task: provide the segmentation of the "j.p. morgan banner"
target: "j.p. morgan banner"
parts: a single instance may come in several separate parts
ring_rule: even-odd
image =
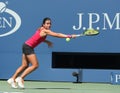
[[[101,13],[101,14],[93,12],[94,13],[86,13],[88,14],[84,13],[77,13],[76,16],[78,16],[78,22],[76,23],[79,23],[73,26],[73,30],[82,30],[80,29],[86,30],[88,28],[94,28],[98,30],[109,30],[107,29],[112,30],[120,30],[120,13],[116,13],[111,17],[113,18],[111,18],[109,13],[105,12],[107,13]],[[84,21],[87,21],[87,27],[86,27],[83,25]],[[102,25],[99,25],[100,22]],[[85,17],[86,16],[88,17]]]

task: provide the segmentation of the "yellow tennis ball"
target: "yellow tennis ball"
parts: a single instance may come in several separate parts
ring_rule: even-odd
[[[66,38],[66,41],[69,42],[70,40],[70,38]]]

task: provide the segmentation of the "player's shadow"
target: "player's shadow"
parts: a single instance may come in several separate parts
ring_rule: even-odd
[[[43,90],[50,89],[64,89],[68,90],[72,88],[23,88],[26,89],[39,89]]]

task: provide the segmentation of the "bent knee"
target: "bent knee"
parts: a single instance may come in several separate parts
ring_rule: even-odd
[[[29,66],[27,65],[22,65],[23,68],[27,68]]]
[[[39,64],[36,64],[31,66],[35,67],[33,68],[36,69],[39,67]]]

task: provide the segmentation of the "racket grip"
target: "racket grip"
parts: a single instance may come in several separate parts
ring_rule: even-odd
[[[77,35],[76,36],[76,37],[85,36],[83,34],[79,34]]]
[[[76,37],[79,37],[81,35],[76,35]]]

